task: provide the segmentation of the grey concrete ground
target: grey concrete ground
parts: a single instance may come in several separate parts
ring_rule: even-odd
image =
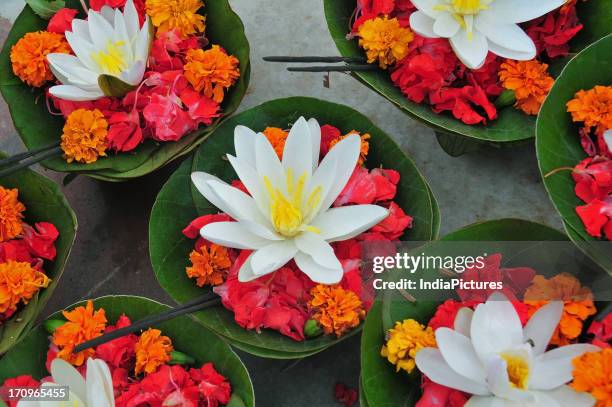
[[[261,58],[266,55],[333,55],[337,53],[325,24],[322,1],[306,0],[230,0],[231,5],[242,18],[251,46],[252,73],[251,86],[242,105],[242,110],[274,98],[301,95],[310,96],[350,105],[368,116],[380,127],[395,138],[413,158],[428,180],[438,200],[442,216],[441,232],[446,233],[473,222],[504,217],[519,217],[541,222],[560,228],[561,223],[544,190],[537,169],[534,147],[530,145],[507,151],[486,150],[458,158],[450,158],[440,149],[431,130],[410,119],[384,99],[344,74],[332,75],[330,89],[323,88],[323,74],[293,74],[285,71],[281,65],[264,63]],[[156,193],[175,167],[171,166],[139,180],[123,184],[103,183],[81,176],[63,190],[77,214],[79,224],[78,236],[62,280],[44,314],[48,314],[81,299],[109,294],[136,294],[171,303],[154,278],[149,261],[147,235],[148,218]],[[287,364],[242,355],[254,381],[259,406],[336,406],[332,396],[333,384],[338,380],[357,387],[359,367],[359,342],[356,337],[339,347],[303,361],[283,372]],[[24,149],[13,128],[4,102],[0,100],[0,149],[13,154]],[[11,22],[22,7],[24,0],[0,0],[0,44],[4,41]],[[59,181],[63,175],[45,171],[47,175]]]

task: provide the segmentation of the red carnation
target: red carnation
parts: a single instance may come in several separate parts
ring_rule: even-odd
[[[588,334],[593,335],[592,343],[602,348],[609,348],[612,344],[612,314],[608,314],[600,321],[593,321],[590,326],[587,332]]]
[[[372,232],[380,233],[390,240],[395,240],[404,234],[405,229],[412,227],[413,218],[405,213],[395,202],[391,202],[389,209],[389,214],[386,218],[371,229]]]
[[[23,239],[26,244],[29,251],[33,257],[37,257],[48,260],[55,260],[56,252],[55,242],[59,236],[59,233],[53,224],[46,222],[39,222],[34,225],[35,229],[25,223],[23,226]]]
[[[191,378],[195,383],[198,386],[200,398],[208,401],[207,407],[215,407],[221,404],[225,405],[229,402],[231,394],[231,386],[227,379],[216,371],[212,363],[206,363],[199,369],[190,369],[189,374]]]
[[[140,124],[140,116],[137,110],[133,110],[130,112],[118,112],[111,115],[108,120],[109,128],[107,138],[108,142],[108,146],[116,151],[126,152],[135,149],[143,140],[143,133]]]
[[[78,10],[69,8],[62,8],[55,13],[50,19],[48,24],[47,31],[56,33],[63,34],[67,31],[71,31],[72,22],[78,13]]]

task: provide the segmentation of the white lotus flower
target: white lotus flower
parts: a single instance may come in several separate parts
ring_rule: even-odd
[[[477,69],[484,64],[488,51],[503,57],[518,60],[530,60],[536,57],[536,48],[534,42],[517,24],[537,18],[563,5],[567,0],[411,0],[418,10],[410,16],[410,25],[413,30],[424,37],[435,38],[448,38],[456,55],[468,68]]]
[[[139,22],[139,16],[132,0],[128,0],[123,11],[105,6],[99,12],[89,11],[87,20],[74,19],[72,23],[72,31],[66,31],[65,36],[75,55],[55,53],[47,55],[50,68],[56,77],[62,84],[50,88],[50,93],[58,98],[75,101],[85,101],[98,99],[105,96],[97,81],[102,74],[113,76],[130,85],[135,86],[139,85],[144,75],[149,53],[151,38],[148,16],[142,28]]]
[[[51,387],[64,386],[68,387],[69,393],[69,401],[20,401],[16,407],[59,407],[66,406],[91,407],[114,407],[114,393],[111,373],[106,363],[100,359],[88,358],[86,371],[87,379],[86,381],[77,369],[63,359],[56,358],[52,361],[50,368],[53,382],[45,382],[40,387]]]
[[[572,380],[572,360],[586,352],[598,351],[599,347],[589,344],[574,344],[545,351],[563,313],[563,303],[559,301],[551,302],[538,310],[523,329],[519,317],[512,304],[502,294],[494,293],[486,303],[478,305],[474,312],[467,308],[462,308],[454,322],[454,329],[440,328],[435,332],[438,349],[424,348],[416,354],[416,363],[420,371],[436,383],[472,394],[465,407],[508,407],[512,406],[549,407],[584,407],[594,405],[595,399],[588,394],[577,392],[565,384]]]
[[[191,176],[196,187],[208,201],[237,221],[210,223],[200,230],[202,237],[217,244],[238,249],[254,250],[239,271],[239,281],[249,281],[275,271],[294,258],[298,267],[314,281],[325,284],[334,284],[341,280],[343,273],[342,267],[329,242],[347,240],[371,228],[388,215],[388,209],[375,205],[358,205],[330,208],[350,178],[359,158],[361,141],[358,135],[350,135],[334,146],[318,165],[321,135],[317,120],[311,119],[307,122],[302,116],[292,127],[286,140],[281,162],[266,137],[243,126],[236,126],[234,139],[236,156],[227,155],[230,162],[251,196],[207,173],[195,172]]]

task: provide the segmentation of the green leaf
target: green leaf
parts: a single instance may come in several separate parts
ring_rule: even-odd
[[[205,7],[199,11],[207,16],[206,34],[211,43],[220,45],[239,59],[241,75],[237,82],[228,92],[222,104],[223,118],[218,119],[210,126],[201,128],[185,136],[178,142],[157,143],[150,139],[131,152],[115,154],[112,153],[92,164],[67,163],[60,157],[45,160],[42,165],[55,171],[85,174],[100,179],[110,181],[124,181],[145,175],[190,152],[205,140],[210,133],[236,110],[245,94],[248,87],[250,72],[249,47],[240,18],[233,12],[227,0],[205,2]],[[36,15],[30,7],[25,7],[15,22],[0,54],[0,90],[8,105],[16,130],[29,150],[51,144],[60,138],[64,121],[61,116],[52,115],[48,113],[44,92],[40,89],[34,89],[21,82],[13,73],[9,56],[11,48],[25,33],[45,29],[47,22]],[[65,6],[80,9],[80,2],[76,0],[67,0]]]
[[[232,405],[236,407],[254,407],[254,393],[248,372],[238,357],[227,344],[192,318],[188,316],[183,316],[155,326],[172,339],[174,348],[195,358],[198,367],[207,362],[212,362],[219,373],[228,378],[232,387]],[[0,360],[0,384],[8,378],[23,374],[29,374],[38,379],[48,375],[45,366],[46,355],[49,344],[48,335],[42,326],[38,326]],[[141,297],[129,296],[106,296],[94,300],[95,308],[105,308],[107,320],[114,323],[121,314],[125,313],[134,321],[168,309],[166,305]],[[58,318],[62,315],[58,312],[49,318]],[[69,307],[68,310],[85,303],[82,302]]]
[[[51,280],[49,286],[38,293],[28,304],[24,306],[12,317],[0,325],[0,354],[5,352],[22,339],[31,327],[51,296],[58,284],[75,238],[77,226],[76,217],[65,197],[57,185],[49,179],[31,170],[22,170],[9,176],[0,179],[0,185],[9,188],[18,188],[20,201],[26,206],[25,219],[28,224],[32,225],[37,222],[45,221],[53,223],[59,232],[59,237],[56,243],[57,255],[53,262],[45,261],[44,270]],[[1,152],[0,157],[6,157]]]
[[[362,336],[361,355],[361,380],[364,397],[370,405],[387,407],[404,406],[413,406],[420,397],[420,377],[415,371],[410,375],[403,371],[396,372],[395,367],[379,354],[384,341],[385,332],[398,321],[413,318],[425,324],[433,315],[440,301],[421,301],[409,302],[396,290],[384,291],[367,316]],[[470,225],[440,239],[445,242],[506,241],[566,241],[567,237],[560,232],[543,225],[516,219],[503,219]],[[407,278],[415,279],[415,275],[407,276],[409,272],[405,270],[394,270],[394,279]],[[434,250],[437,244],[433,242],[420,251]],[[428,278],[425,274],[417,277]]]
[[[181,230],[199,215],[218,212],[192,186],[189,175],[193,171],[206,171],[229,182],[237,177],[224,155],[234,152],[233,132],[236,125],[244,125],[256,130],[262,130],[268,126],[287,127],[301,116],[316,118],[321,124],[328,123],[336,126],[345,132],[355,129],[371,135],[367,165],[373,168],[381,165],[398,170],[401,175],[396,202],[409,214],[414,217],[414,227],[405,234],[404,239],[422,241],[431,240],[437,236],[439,224],[439,214],[436,202],[427,184],[413,163],[389,137],[358,112],[345,106],[310,98],[297,97],[271,101],[241,113],[221,125],[214,133],[195,153],[192,159],[187,159],[170,178],[159,193],[152,211],[149,229],[150,255],[154,271],[162,287],[178,302],[184,302],[202,293],[203,289],[198,287],[185,275],[185,269],[189,264],[188,256],[194,245],[194,241],[183,236]],[[245,330],[236,324],[232,312],[218,306],[195,314],[202,323],[244,351],[264,357],[285,359],[303,357],[316,353],[340,341],[326,336],[300,342],[296,342],[272,330],[264,330],[260,333]]]
[[[137,86],[131,85],[114,76],[102,74],[98,78],[98,84],[103,92],[105,96],[112,97],[122,97],[131,91],[137,88]]]
[[[585,204],[576,195],[574,191],[575,184],[569,171],[561,171],[547,177],[545,175],[556,169],[574,166],[587,157],[580,144],[579,128],[571,119],[570,115],[566,110],[566,103],[574,98],[576,91],[590,89],[597,85],[612,85],[612,34],[585,49],[569,62],[561,73],[542,107],[538,120],[536,145],[539,167],[543,176],[544,184],[555,207],[563,219],[566,230],[569,236],[577,245],[582,250],[609,273],[612,273],[612,252],[610,246],[589,235],[575,210],[577,206]]]
[[[38,16],[46,20],[48,20],[59,10],[65,7],[65,0],[57,0],[53,1],[47,0],[25,0],[26,2]]]
[[[380,94],[411,117],[431,127],[437,132],[448,133],[489,144],[508,144],[513,147],[514,142],[527,140],[534,137],[535,131],[535,118],[524,114],[510,106],[499,110],[499,117],[485,126],[481,125],[475,126],[467,125],[455,119],[449,114],[437,114],[432,111],[430,106],[414,103],[405,98],[399,89],[393,85],[388,72],[380,70],[372,72],[356,72],[352,75],[361,82]],[[356,7],[356,0],[324,0],[325,13],[328,27],[331,35],[341,55],[347,57],[363,57],[364,53],[359,47],[356,39],[350,40],[346,37],[350,29],[350,21]],[[612,9],[606,1],[589,1],[587,2],[578,2],[578,10],[581,20],[585,27],[585,32],[572,42],[572,52],[612,32]]]

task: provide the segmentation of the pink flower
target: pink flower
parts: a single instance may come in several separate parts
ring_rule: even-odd
[[[212,124],[213,119],[221,116],[220,109],[220,105],[212,99],[202,95],[191,88],[185,88],[180,95],[182,102],[187,106],[190,117],[196,124],[196,126],[202,123],[206,125]]]
[[[423,393],[420,400],[415,405],[415,407],[462,407],[468,402],[468,396],[463,392],[435,383],[428,379],[425,379],[422,385],[422,389]]]
[[[365,168],[357,166],[347,184],[334,203],[334,206],[340,206],[348,204],[371,204],[377,202],[393,199],[396,193],[397,188],[396,186],[400,177],[397,171],[376,168],[370,172]]]
[[[186,134],[196,128],[196,124],[187,112],[182,109],[180,102],[171,96],[165,96],[158,94],[154,94],[151,98],[149,104],[143,109],[143,115],[148,125],[152,130],[152,138],[158,141],[178,141]]]

